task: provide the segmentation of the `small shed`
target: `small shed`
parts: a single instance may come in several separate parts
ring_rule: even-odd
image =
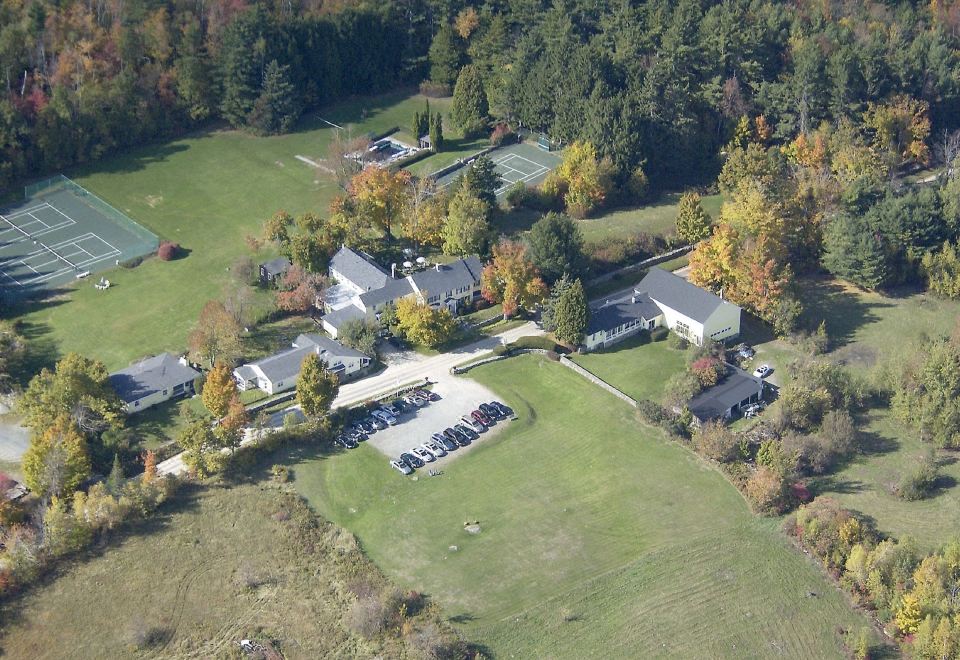
[[[279,257],[261,264],[259,267],[260,281],[265,284],[275,281],[286,273],[292,265],[291,261],[285,257]]]
[[[422,149],[432,149],[432,143],[431,139],[429,135],[424,135],[419,138],[418,142],[418,146]]]

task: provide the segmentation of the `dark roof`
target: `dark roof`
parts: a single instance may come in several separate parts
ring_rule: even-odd
[[[459,288],[474,286],[481,278],[482,264],[476,256],[471,256],[448,264],[442,264],[414,273],[410,276],[421,293],[427,292],[428,296],[438,295],[442,296]]]
[[[329,266],[330,270],[335,270],[352,283],[366,291],[383,288],[392,278],[378,266],[368,259],[344,245],[331,259]]]
[[[649,272],[636,287],[636,291],[646,293],[654,300],[680,313],[689,318],[701,323],[705,322],[718,307],[724,304],[730,304],[714,294],[688,282],[683,278],[660,268],[654,267]]]
[[[734,367],[728,365],[728,374],[725,379],[716,385],[705,390],[691,399],[688,405],[690,412],[699,419],[704,420],[723,417],[730,408],[753,395],[762,392],[762,380]]]
[[[397,300],[414,292],[409,281],[405,278],[397,280],[392,280],[383,287],[360,294],[360,300],[369,311],[376,306],[385,303]]]
[[[275,277],[284,273],[289,269],[292,264],[290,260],[285,257],[278,257],[262,264],[261,267],[269,277]]]
[[[181,364],[177,357],[168,353],[162,354],[145,359],[126,368],[110,374],[109,379],[112,386],[122,400],[128,404],[160,391],[193,381],[200,373],[189,366]]]
[[[363,353],[347,347],[332,339],[314,334],[300,334],[294,342],[292,347],[251,364],[259,368],[262,373],[273,383],[296,377],[299,373],[304,359],[311,353],[317,353],[323,361],[332,364],[337,358],[368,357]]]
[[[612,330],[626,323],[642,318],[649,321],[663,314],[660,308],[645,294],[638,294],[618,301],[611,302],[592,312],[586,334],[591,335],[601,331]]]

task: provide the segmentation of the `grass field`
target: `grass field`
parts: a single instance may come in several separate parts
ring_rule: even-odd
[[[686,356],[684,352],[669,347],[668,342],[664,341],[641,344],[636,336],[612,346],[606,350],[583,354],[576,354],[571,357],[575,362],[610,384],[637,400],[647,399],[660,403],[663,397],[665,384],[673,374],[683,371],[686,364]]]
[[[597,242],[603,240],[624,238],[640,232],[645,232],[656,235],[664,235],[675,233],[677,207],[680,197],[680,193],[669,193],[652,204],[632,209],[614,211],[601,216],[577,221],[586,243]],[[711,195],[702,198],[703,209],[716,220],[723,200],[720,195]]]
[[[898,536],[910,535],[929,546],[937,546],[952,537],[960,527],[960,465],[955,456],[943,455],[942,477],[935,497],[919,502],[905,502],[890,494],[890,486],[915,464],[917,459],[928,446],[920,442],[914,429],[896,420],[887,410],[871,410],[860,429],[866,433],[866,452],[837,473],[813,484],[817,492],[835,497],[843,504],[874,519],[882,532]],[[865,378],[869,378],[871,369],[898,350],[912,350],[912,343],[924,334],[931,336],[949,334],[960,317],[960,303],[909,290],[898,290],[889,295],[868,292],[835,280],[817,278],[802,281],[802,299],[806,307],[804,322],[812,327],[824,320],[831,338],[831,350],[827,357],[841,363]],[[758,348],[754,364],[768,363],[777,368],[773,380],[782,385],[788,378],[786,365],[799,355],[797,348],[785,341],[772,339],[765,328],[750,322],[744,337]]]
[[[40,659],[141,657],[148,658],[195,658],[236,657],[238,640],[246,638],[279,640],[285,658],[356,657],[402,657],[406,651],[399,641],[368,642],[345,629],[342,618],[354,599],[346,586],[361,579],[379,588],[385,580],[358,549],[352,536],[320,520],[317,531],[307,531],[312,514],[285,501],[275,488],[261,482],[227,487],[187,488],[154,519],[137,524],[119,542],[102,549],[98,555],[70,565],[52,580],[0,611],[3,633],[0,643],[4,657]],[[132,643],[136,633],[152,629],[161,642],[145,652],[138,652]]]
[[[775,521],[754,517],[734,488],[690,453],[637,422],[633,409],[557,364],[530,355],[472,370],[471,375],[492,389],[517,411],[519,419],[495,438],[447,466],[442,477],[401,478],[371,446],[328,459],[294,458],[295,487],[324,515],[355,532],[368,555],[400,584],[428,592],[469,637],[487,646],[494,657],[797,657],[840,657],[836,627],[865,625],[815,566],[787,544]],[[463,521],[479,521],[482,531],[474,536],[463,530]]]
[[[342,126],[354,121],[353,134],[383,131],[395,126],[405,127],[424,102],[424,97],[396,94],[354,101],[306,116],[295,131],[283,136],[257,137],[235,130],[209,130],[170,142],[142,147],[67,174],[163,238],[176,241],[189,251],[188,256],[167,263],[152,258],[133,270],[120,269],[110,272],[111,289],[102,293],[86,282],[64,299],[33,306],[25,313],[26,332],[34,344],[38,362],[49,362],[70,350],[103,360],[110,369],[121,367],[137,357],[166,350],[183,351],[188,333],[206,300],[221,297],[229,265],[249,252],[243,239],[249,234],[259,234],[262,221],[281,207],[294,214],[309,210],[325,211],[337,188],[334,182],[296,159],[296,155],[322,159],[335,129],[320,121],[319,116]],[[448,100],[431,100],[432,107],[445,112]]]

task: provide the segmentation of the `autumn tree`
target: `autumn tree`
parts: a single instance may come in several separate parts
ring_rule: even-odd
[[[446,221],[447,207],[447,197],[445,193],[437,190],[435,182],[429,177],[411,179],[410,186],[402,219],[404,234],[418,245],[427,245],[437,247],[441,247],[443,243],[443,232]]]
[[[955,299],[960,298],[960,255],[955,244],[946,242],[940,251],[925,253],[922,262],[923,269],[927,276],[929,289],[940,296]]]
[[[183,460],[190,470],[202,478],[217,471],[220,467],[219,452],[220,443],[208,419],[192,415],[176,439],[178,444],[184,451]]]
[[[545,194],[563,200],[567,211],[572,217],[583,218],[602,205],[611,186],[610,174],[598,157],[596,149],[592,143],[583,141],[576,141],[565,150],[561,164],[547,176],[542,185]]]
[[[241,352],[241,338],[242,328],[221,302],[212,300],[206,303],[202,309],[197,324],[188,336],[188,342],[193,358],[199,362],[206,362],[211,368],[220,363],[232,365]]]
[[[872,133],[874,146],[887,155],[894,167],[907,162],[926,164],[930,157],[929,147],[926,142],[930,132],[929,106],[927,102],[902,94],[894,97],[887,103],[877,103],[869,102],[863,116],[864,124]]]
[[[692,244],[709,237],[711,230],[711,219],[703,209],[699,193],[689,192],[682,195],[679,202],[676,223],[677,235],[685,241]]]
[[[237,397],[237,386],[230,368],[222,363],[215,366],[209,373],[206,378],[201,396],[203,404],[217,420],[227,414],[231,401]]]
[[[12,387],[12,380],[10,374],[12,364],[24,354],[26,349],[26,342],[20,333],[17,324],[9,321],[0,320],[0,392],[9,392]]]
[[[521,243],[504,239],[493,248],[493,259],[483,270],[481,276],[481,288],[484,298],[493,303],[502,303],[504,315],[509,318],[520,309],[529,310],[544,300],[548,290],[537,269],[527,255],[526,247]]]
[[[290,229],[293,224],[293,218],[290,214],[283,210],[279,210],[263,223],[263,233],[264,239],[273,243],[282,248],[286,248],[289,243],[290,237]]]
[[[381,230],[387,238],[391,237],[393,221],[400,218],[406,203],[406,197],[411,175],[405,170],[392,171],[382,167],[367,167],[352,178],[348,188],[349,194],[355,202],[357,214],[364,218],[373,226]]]
[[[56,364],[53,371],[45,368],[37,375],[33,377],[18,404],[23,417],[23,424],[36,435],[41,434],[63,415],[67,415],[80,432],[91,438],[108,429],[122,427],[123,411],[122,404],[109,380],[109,376],[103,363],[87,358],[75,353],[69,353]]]
[[[321,165],[320,172],[333,177],[336,181],[339,188],[344,192],[349,191],[349,184],[353,177],[361,171],[369,162],[368,149],[371,141],[365,136],[353,137],[349,126],[346,131],[338,130],[331,140],[327,150],[327,157],[325,163]]]
[[[396,306],[396,313],[399,330],[409,339],[415,343],[433,348],[441,345],[450,339],[456,331],[457,325],[452,313],[446,308],[435,309],[413,296],[400,299]]]
[[[46,500],[53,496],[69,497],[89,477],[91,466],[86,441],[74,422],[67,414],[60,414],[40,433],[32,437],[30,444],[23,458],[22,468],[26,485],[41,499]]]
[[[157,478],[157,456],[155,451],[151,450],[146,450],[143,460],[144,468],[142,479],[145,484],[149,483]]]
[[[226,410],[214,429],[214,433],[221,447],[228,448],[232,451],[239,447],[244,437],[245,428],[249,421],[246,409],[240,400],[238,395],[235,391],[228,404]]]
[[[317,305],[327,284],[326,278],[319,274],[310,272],[297,265],[292,265],[280,280],[275,296],[275,303],[279,311],[306,313]]]
[[[484,254],[491,237],[492,229],[488,221],[490,207],[467,187],[461,187],[450,201],[447,219],[442,232],[444,252],[462,256],[470,254]]]
[[[314,420],[320,420],[328,414],[339,391],[339,378],[329,370],[317,354],[309,353],[302,363],[296,386],[297,401],[308,418]]]

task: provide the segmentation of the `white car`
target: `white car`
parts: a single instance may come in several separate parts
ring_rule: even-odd
[[[408,475],[412,473],[412,469],[404,462],[395,460],[390,462],[390,465],[405,475]]]
[[[421,407],[426,404],[426,401],[421,398],[414,395],[408,395],[404,397],[404,401],[408,403],[417,407]]]
[[[753,376],[760,378],[764,378],[768,376],[773,372],[773,368],[766,364],[762,364],[754,371]]]
[[[393,416],[383,410],[378,409],[373,411],[370,415],[373,417],[388,425],[392,426],[397,424],[397,419]]]
[[[422,446],[418,446],[420,447],[415,447],[410,450],[413,454],[425,462],[431,462],[437,459],[434,454]]]
[[[480,424],[470,416],[465,415],[461,417],[461,423],[469,428],[478,434],[484,432],[486,429],[486,427]]]
[[[423,443],[422,447],[428,451],[433,454],[438,458],[446,455],[447,451],[439,444],[432,440]]]

